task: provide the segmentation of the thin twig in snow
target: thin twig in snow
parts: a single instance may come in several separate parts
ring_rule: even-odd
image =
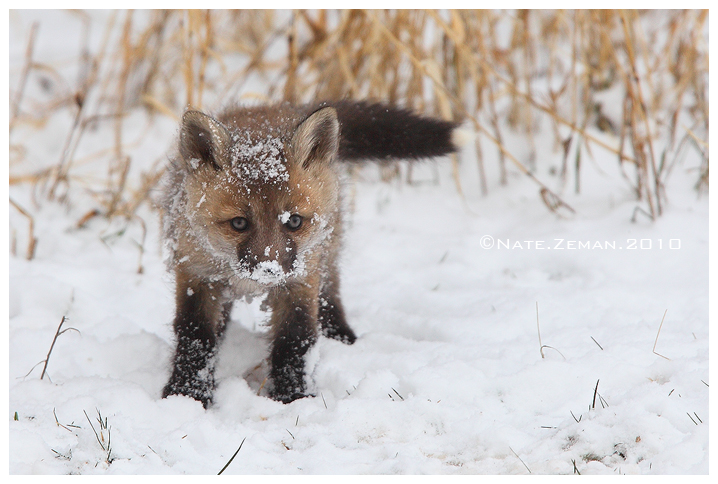
[[[56,425],[63,428],[68,431],[73,432],[67,427],[79,428],[81,427],[72,424],[68,424],[68,426],[62,425],[64,424],[59,423],[58,417],[57,417],[55,408],[53,408],[53,413],[56,423]]]
[[[540,332],[539,318],[538,311],[538,302],[536,302],[537,325],[538,335],[539,338],[540,352],[542,359],[546,357],[545,356],[542,349],[547,348],[552,349],[556,351],[562,356],[565,361],[566,357],[557,349],[551,346],[542,344]]]
[[[225,465],[218,473],[217,475],[221,475],[231,463],[241,449],[246,439],[246,437],[245,437],[240,444],[240,445],[233,455]]]
[[[537,326],[540,349],[540,353],[543,360],[545,357],[543,353],[543,347],[541,339],[540,331],[539,318],[538,303],[536,300],[536,308]]]
[[[107,424],[107,418],[103,422],[100,411],[97,409],[98,415],[97,419],[100,425],[101,432],[99,436],[93,425],[86,412],[87,411],[82,410],[91,426],[92,429],[95,434],[97,440],[103,451],[107,452],[106,462],[109,464],[112,463],[111,454],[111,435],[110,428]],[[104,439],[104,435],[102,434],[102,430],[107,430],[108,436],[107,445],[103,444]]]
[[[592,404],[591,408],[594,409],[595,409],[595,405],[597,393],[598,393],[597,391],[600,380],[601,379],[599,379],[596,384],[594,392]]]
[[[603,349],[603,348],[591,335],[591,338],[602,351]]]
[[[512,452],[521,462],[526,468],[528,470],[529,474],[532,474],[531,470],[529,468],[526,464],[510,446],[509,447],[509,448]]]
[[[656,337],[653,348],[653,353],[665,359],[670,361],[670,358],[669,358],[658,353],[655,350],[660,333],[665,317],[667,313],[667,309],[666,309],[660,324],[659,327]]]
[[[67,331],[71,330],[81,333],[75,328],[67,328],[61,331],[62,326],[66,320],[66,316],[63,316],[60,325],[59,325],[54,337],[50,348],[46,358],[44,361],[44,365],[43,370],[41,374],[41,381],[46,373],[47,366],[49,362],[49,359],[57,339],[60,335]]]

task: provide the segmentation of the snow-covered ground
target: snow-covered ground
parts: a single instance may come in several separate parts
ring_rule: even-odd
[[[699,155],[690,149],[667,181],[664,215],[653,223],[639,213],[631,223],[637,203],[618,170],[614,155],[593,148],[594,160],[584,162],[580,196],[568,185],[561,195],[578,213],[564,219],[546,209],[532,180],[515,174],[506,188],[491,184],[489,196],[480,196],[472,149],[462,154],[460,172],[465,197],[457,193],[449,160],[437,160],[438,184],[431,163],[414,169],[415,185],[379,182],[376,168],[368,167],[346,186],[347,224],[341,268],[344,304],[359,341],[352,346],[321,338],[312,375],[317,396],[284,405],[257,394],[268,343],[260,303],[237,304],[220,353],[216,402],[209,410],[187,397],[159,398],[169,373],[172,348],[173,285],[163,263],[156,212],[145,206],[139,210],[147,235],[138,219],[127,224],[94,218],[79,230],[75,224],[94,206],[81,187],[74,188],[66,205],[33,199],[32,185],[11,185],[10,198],[32,212],[38,245],[33,261],[24,260],[28,221],[10,206],[10,229],[17,239],[18,255],[9,257],[9,469],[12,474],[133,474],[218,473],[244,442],[225,474],[529,474],[706,474],[709,460],[708,197],[694,192]],[[164,117],[149,122],[139,110],[127,122],[127,138],[140,141],[130,149],[138,164],[148,167],[172,145],[177,127]],[[68,113],[49,120],[56,128],[40,141],[27,130],[28,163],[54,165],[72,120]],[[539,178],[553,188],[561,185],[548,169],[560,165],[561,155],[539,136]],[[69,331],[57,337],[44,380],[39,376],[62,316]],[[11,52],[23,52],[26,29],[11,38]],[[485,143],[486,167],[496,166]],[[111,127],[87,136],[113,136]]]

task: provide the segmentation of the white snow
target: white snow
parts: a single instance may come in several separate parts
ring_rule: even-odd
[[[159,398],[171,368],[174,286],[162,261],[159,216],[146,205],[139,210],[142,223],[93,219],[81,230],[75,224],[92,206],[93,198],[78,186],[70,187],[68,206],[34,197],[31,184],[9,186],[10,198],[31,211],[38,243],[34,260],[24,260],[28,221],[10,206],[10,232],[17,237],[17,255],[9,255],[9,473],[14,474],[216,474],[247,439],[224,474],[528,474],[607,474],[707,474],[709,458],[708,196],[695,194],[697,152],[689,150],[668,179],[664,215],[653,223],[640,215],[631,223],[637,203],[616,166],[615,156],[595,147],[594,162],[583,163],[580,196],[567,187],[561,194],[578,214],[560,219],[543,205],[536,184],[515,172],[506,188],[492,183],[488,197],[480,196],[473,153],[463,153],[460,171],[465,200],[458,194],[448,160],[437,160],[439,184],[380,183],[372,166],[345,197],[354,210],[347,214],[341,265],[343,303],[358,340],[352,347],[321,337],[312,355],[311,387],[317,395],[285,405],[258,394],[268,350],[265,316],[257,304],[237,303],[218,356],[215,404],[209,409],[186,397]],[[148,134],[141,114],[126,122],[142,142],[132,150],[137,164],[150,163],[172,147],[178,127],[167,119],[157,118]],[[28,145],[28,163],[55,164],[70,121],[53,119],[52,129]],[[548,138],[536,137],[541,160],[537,176],[553,188],[561,184],[547,169],[561,163]],[[62,316],[68,319],[52,350],[44,380],[39,376]],[[414,179],[432,180],[434,169],[428,163],[414,168]],[[11,52],[24,52],[24,31],[11,39]],[[268,161],[264,175],[281,176],[278,166]],[[112,139],[113,124],[99,125],[100,134]],[[485,146],[485,166],[495,166],[494,154]]]
[[[203,203],[205,202],[206,196],[204,193],[198,202],[197,201],[196,208],[200,208]]]
[[[264,285],[277,285],[287,277],[278,261],[276,260],[260,261],[251,272],[249,276],[252,279]]]
[[[263,140],[252,140],[248,135],[246,140],[236,137],[231,152],[233,163],[233,171],[240,180],[247,181],[260,181],[267,184],[275,184],[288,181],[289,177],[285,164],[286,160],[282,151],[283,143],[280,138],[269,135]]]

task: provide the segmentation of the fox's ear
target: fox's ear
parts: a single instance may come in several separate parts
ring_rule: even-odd
[[[291,147],[294,160],[306,168],[315,162],[328,162],[333,160],[337,153],[339,144],[339,124],[336,110],[332,107],[324,107],[314,112],[298,126],[292,138]]]
[[[205,163],[219,170],[223,167],[225,154],[231,140],[231,136],[225,126],[215,119],[201,112],[189,110],[183,115],[180,136],[180,154],[192,168],[197,168],[200,163]]]

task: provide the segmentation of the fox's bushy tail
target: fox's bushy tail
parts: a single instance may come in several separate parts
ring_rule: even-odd
[[[341,131],[337,158],[348,161],[370,160],[385,161],[396,159],[417,159],[443,156],[458,151],[453,135],[458,123],[421,116],[409,110],[376,103],[371,103],[360,101],[340,101],[327,103],[336,109]]]

